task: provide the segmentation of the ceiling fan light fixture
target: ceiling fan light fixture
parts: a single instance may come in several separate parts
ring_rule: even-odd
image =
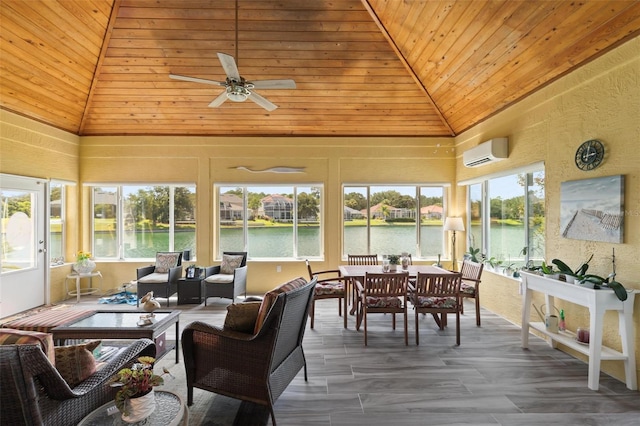
[[[226,94],[228,99],[234,102],[243,102],[247,99],[250,94],[250,92],[243,87],[233,85],[235,86],[230,86],[226,88]]]

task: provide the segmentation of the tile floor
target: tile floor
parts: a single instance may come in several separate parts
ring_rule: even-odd
[[[486,310],[482,310],[482,327],[476,327],[473,304],[467,304],[461,322],[461,346],[455,346],[455,322],[450,320],[448,329],[443,332],[437,329],[431,316],[420,317],[420,346],[415,345],[413,311],[409,316],[409,346],[404,345],[402,321],[398,321],[398,329],[392,331],[390,315],[375,314],[369,318],[369,345],[364,347],[362,333],[355,330],[353,317],[349,318],[349,328],[344,331],[335,300],[317,301],[315,329],[307,328],[304,345],[309,371],[309,381],[305,382],[301,372],[275,404],[278,425],[382,426],[427,425],[640,425],[640,392],[628,390],[622,382],[602,373],[598,392],[587,389],[587,365],[582,361],[550,347],[541,339],[531,337],[528,351],[520,348],[520,328]],[[180,328],[196,320],[222,325],[229,300],[209,299],[208,305],[176,305],[175,297],[171,302],[171,309],[181,309]],[[85,296],[80,303],[81,308],[136,309],[126,305],[97,305],[95,297]],[[174,360],[170,354],[162,360]],[[76,305],[72,299],[67,304]]]

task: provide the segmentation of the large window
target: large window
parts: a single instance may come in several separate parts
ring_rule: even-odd
[[[545,209],[544,172],[541,165],[535,165],[511,174],[492,177],[468,185],[467,216],[468,220],[467,227],[470,231],[468,235],[467,247],[479,248],[486,258],[505,266],[519,267],[530,261],[539,261],[543,259],[545,250],[544,243]]]
[[[232,185],[216,186],[217,199],[219,212],[218,219],[218,256],[225,251],[247,251],[250,259],[289,258],[323,258],[322,234],[322,186],[318,185],[307,186],[299,185],[280,186],[276,185],[254,185],[250,186]]]
[[[350,254],[398,254],[406,252],[417,258],[435,259],[444,253],[443,220],[446,214],[444,186],[365,186],[345,185],[343,192],[343,256]]]
[[[196,258],[196,218],[195,214],[196,198],[195,186],[175,185],[156,185],[150,186],[129,185],[125,186],[92,186],[92,208],[93,255],[97,258],[141,259],[154,258],[157,251],[178,251],[191,250],[192,258]]]

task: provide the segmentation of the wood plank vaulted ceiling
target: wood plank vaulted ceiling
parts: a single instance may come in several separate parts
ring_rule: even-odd
[[[612,48],[640,34],[640,1],[542,1],[328,0],[8,0],[0,0],[0,107],[79,135],[149,135],[446,136],[457,135]],[[170,79],[170,73],[222,81],[226,77],[215,53],[224,52],[236,57],[240,74],[248,80],[294,78],[297,89],[270,89],[257,92],[280,107],[271,113],[252,102],[236,103],[228,101],[214,109],[207,106],[225,88]]]

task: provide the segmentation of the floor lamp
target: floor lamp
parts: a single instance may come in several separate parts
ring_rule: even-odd
[[[444,225],[444,231],[452,231],[452,270],[457,272],[456,251],[456,232],[465,230],[462,218],[458,217],[446,217]]]

